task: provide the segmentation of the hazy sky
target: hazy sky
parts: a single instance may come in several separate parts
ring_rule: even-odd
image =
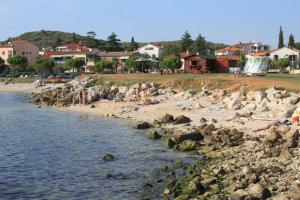
[[[294,34],[296,41],[300,41],[300,31],[299,16],[300,0],[153,0],[149,1],[143,0],[0,0],[0,16],[1,20],[0,35],[0,40],[6,39],[10,36],[16,36],[25,32],[39,30],[43,29],[48,30],[57,30],[70,32],[74,32],[85,35],[87,31],[94,30],[97,34],[97,38],[105,38],[112,32],[117,33],[120,39],[124,41],[129,41],[131,36],[135,37],[136,41],[150,41],[173,40],[178,40],[186,29],[195,37],[200,33],[205,36],[208,41],[217,42],[221,42],[229,44],[236,43],[240,41],[262,41],[271,44],[274,48],[277,44],[279,25],[283,26],[286,42],[290,33]]]

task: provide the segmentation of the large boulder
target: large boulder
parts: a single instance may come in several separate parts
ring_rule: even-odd
[[[168,114],[164,115],[160,120],[160,122],[165,124],[168,123],[172,123],[174,121],[174,117],[172,115]]]
[[[265,145],[267,145],[269,147],[273,147],[279,145],[283,143],[283,138],[281,132],[279,131],[275,128],[271,128],[267,133],[266,137],[264,141]]]
[[[259,184],[253,184],[249,186],[248,193],[249,197],[254,200],[262,200],[266,199],[271,196],[271,194],[268,188],[267,188],[263,186],[258,183]]]
[[[184,152],[191,151],[192,151],[196,149],[197,147],[197,142],[195,141],[185,140],[187,141],[182,141],[184,142],[180,143],[178,149],[181,151],[186,151]]]
[[[138,129],[148,129],[153,128],[153,125],[147,122],[141,122],[137,124],[136,127]]]
[[[153,131],[148,134],[148,138],[154,140],[160,139],[162,137],[157,131]]]
[[[178,144],[186,140],[195,141],[199,141],[203,139],[203,137],[201,133],[196,131],[190,132],[189,133],[185,133],[181,131],[177,131],[171,136],[171,140],[176,144]]]
[[[191,122],[191,119],[190,118],[183,115],[179,115],[181,116],[176,117],[174,121],[173,122],[174,125],[187,123]]]

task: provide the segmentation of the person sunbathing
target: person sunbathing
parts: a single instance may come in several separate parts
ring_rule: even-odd
[[[233,118],[228,119],[225,121],[231,121],[238,118],[249,118],[247,119],[252,118],[253,112],[249,112],[243,113],[236,112]]]
[[[254,130],[254,132],[261,132],[259,131],[267,130],[274,126],[286,125],[290,125],[292,124],[291,121],[287,120],[279,121],[281,120],[276,120],[272,122],[271,122],[264,127],[260,128]]]

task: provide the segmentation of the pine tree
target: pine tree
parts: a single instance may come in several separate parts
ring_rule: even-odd
[[[201,55],[207,55],[208,53],[208,45],[204,37],[200,34],[199,34],[195,41],[194,46],[194,50],[195,52],[200,54]]]
[[[284,39],[282,27],[280,25],[279,37],[278,48],[280,48],[284,47]]]
[[[106,51],[112,52],[113,51],[121,51],[123,50],[121,46],[120,39],[118,39],[116,34],[114,32],[107,38],[106,45]]]
[[[135,42],[134,37],[133,38],[132,36],[131,41],[127,49],[130,51],[134,51],[138,49],[138,43]]]
[[[296,44],[295,46],[295,42],[294,35],[290,34],[289,37],[288,47],[294,47],[295,49]]]
[[[191,36],[187,30],[181,38],[180,45],[181,45],[181,49],[182,51],[186,51],[190,49],[193,44],[193,40],[192,40]]]

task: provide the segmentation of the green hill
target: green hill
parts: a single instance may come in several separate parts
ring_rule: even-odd
[[[28,32],[15,37],[2,42],[6,43],[10,40],[20,39],[29,41],[36,45],[41,49],[45,47],[56,47],[64,44],[73,43],[77,43],[82,42],[88,46],[93,48],[97,48],[101,50],[105,50],[105,41],[103,40],[80,35],[75,33],[70,33],[66,32],[56,31],[41,30],[41,31]],[[168,41],[152,42],[155,43],[161,43],[171,55],[174,52],[178,53],[180,43],[178,39],[178,41]],[[218,44],[210,42],[208,42],[211,49],[215,49],[222,48],[227,45],[222,44]],[[128,46],[129,42],[121,42],[124,49]],[[142,46],[146,42],[140,42],[138,46]]]

